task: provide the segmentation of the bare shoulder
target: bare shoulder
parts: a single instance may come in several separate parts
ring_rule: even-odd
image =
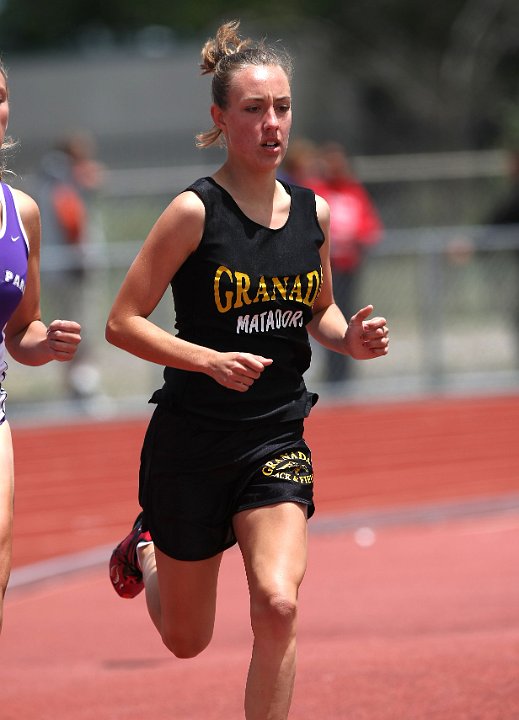
[[[177,216],[182,216],[182,219],[196,223],[205,221],[205,207],[200,197],[194,192],[190,190],[186,190],[175,197],[166,210]]]
[[[40,244],[40,213],[39,208],[35,200],[27,193],[16,188],[12,188],[15,201],[31,247],[33,250]]]
[[[37,203],[30,195],[23,191],[16,188],[12,188],[14,197],[18,208],[23,219],[39,218],[39,209]]]
[[[316,206],[316,210],[319,220],[328,219],[330,214],[330,209],[327,201],[320,195],[316,194],[315,197]]]
[[[316,212],[319,223],[326,235],[326,230],[329,226],[330,220],[330,209],[327,201],[321,196],[316,194],[315,196],[316,208]]]
[[[197,246],[202,236],[205,222],[205,208],[203,203],[196,193],[189,191],[184,191],[173,199],[173,200],[164,211],[157,222],[152,232],[152,237],[157,240],[175,238],[177,242],[192,248]]]

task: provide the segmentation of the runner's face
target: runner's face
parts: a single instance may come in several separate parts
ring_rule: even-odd
[[[214,123],[222,130],[225,136],[229,157],[240,158],[248,164],[253,164],[259,169],[274,169],[280,165],[286,152],[292,119],[290,85],[286,74],[280,66],[251,66],[237,71],[234,75],[229,89],[228,106],[224,111],[214,105],[212,109]]]
[[[7,129],[9,114],[8,94],[6,78],[0,70],[0,145],[4,142],[5,134]]]

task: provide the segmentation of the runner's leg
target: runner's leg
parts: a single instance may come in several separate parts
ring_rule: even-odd
[[[307,530],[306,509],[303,504],[284,502],[275,505],[242,511],[234,517],[234,527],[244,560],[249,585],[251,620],[254,637],[254,642],[245,696],[245,716],[247,720],[266,720],[270,718],[281,720],[288,716],[295,678],[296,656],[296,631],[298,590],[305,573],[307,557]]]
[[[2,626],[3,610],[3,601],[9,578],[11,565],[12,545],[13,505],[14,485],[13,454],[11,433],[7,420],[0,425],[0,631]]]
[[[166,647],[179,658],[187,658],[194,657],[205,649],[212,638],[215,616],[217,583],[222,554],[201,561],[179,561],[167,556],[151,543],[139,549],[139,560],[143,573],[148,610],[151,618],[158,630]]]

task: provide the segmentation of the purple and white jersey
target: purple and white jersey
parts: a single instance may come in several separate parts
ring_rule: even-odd
[[[0,183],[0,203],[2,207],[2,223],[0,229],[0,383],[4,379],[7,368],[5,356],[4,331],[6,324],[21,301],[25,290],[28,263],[29,245],[27,236],[17,207],[10,186],[4,183]]]

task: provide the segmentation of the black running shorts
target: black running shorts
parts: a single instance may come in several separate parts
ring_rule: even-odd
[[[201,424],[191,416],[180,415],[158,405],[151,419],[142,448],[139,481],[139,500],[144,512],[144,525],[150,532],[156,546],[170,557],[181,560],[202,560],[213,556],[235,544],[236,540],[233,529],[233,516],[242,510],[289,501],[306,505],[308,518],[313,514],[313,474],[310,450],[303,439],[303,421],[265,423],[252,428],[246,425],[238,430],[213,429]]]

